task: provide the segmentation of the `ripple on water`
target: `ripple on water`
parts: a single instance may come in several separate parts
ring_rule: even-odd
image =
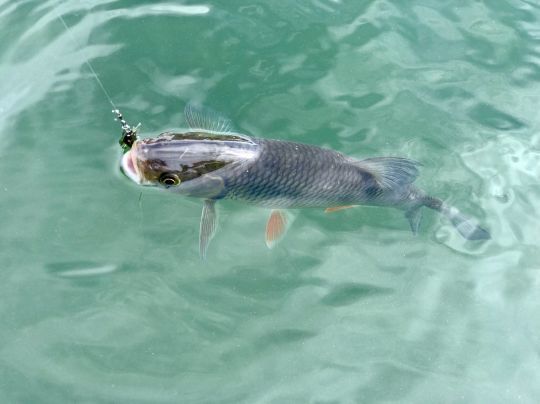
[[[394,291],[390,288],[382,287],[374,285],[355,283],[344,283],[346,284],[335,285],[326,295],[321,298],[321,303],[330,306],[344,306],[353,304],[363,299],[371,297],[389,294]]]
[[[72,261],[70,262],[64,262],[50,263],[45,266],[48,272],[56,276],[68,278],[83,278],[100,276],[112,273],[118,269],[117,265],[109,264],[103,264],[87,261]]]

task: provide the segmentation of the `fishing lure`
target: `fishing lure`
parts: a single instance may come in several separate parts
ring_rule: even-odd
[[[133,128],[127,123],[119,109],[113,109],[112,111],[116,116],[116,120],[118,120],[121,124],[122,133],[119,142],[124,154],[130,150],[137,139],[137,132],[141,125],[141,122]]]

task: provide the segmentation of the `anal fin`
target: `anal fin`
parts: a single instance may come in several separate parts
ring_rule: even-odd
[[[330,213],[338,211],[347,209],[356,207],[358,205],[344,205],[346,206],[342,206],[330,207],[325,209],[325,213]]]
[[[215,200],[208,199],[204,200],[204,201],[200,224],[199,245],[199,250],[201,259],[206,259],[206,255],[208,247],[210,243],[216,232],[217,226],[217,215],[215,207]]]

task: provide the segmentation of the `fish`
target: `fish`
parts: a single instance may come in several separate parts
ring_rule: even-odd
[[[461,236],[468,240],[489,240],[491,234],[479,225],[477,220],[462,213],[439,198],[431,196],[413,184],[419,175],[420,162],[404,157],[373,157],[357,159],[327,148],[301,143],[255,137],[236,131],[229,119],[205,107],[188,104],[184,110],[188,128],[183,131],[165,132],[155,137],[136,139],[123,156],[121,162],[122,171],[137,184],[162,188],[180,195],[202,199],[203,203],[199,233],[199,252],[202,259],[206,258],[209,245],[215,235],[218,221],[216,203],[221,200],[230,199],[271,209],[266,228],[266,244],[271,249],[282,239],[291,223],[289,209],[308,208],[320,208],[329,213],[360,206],[393,207],[403,211],[414,235],[419,231],[423,206],[436,211],[448,218]]]

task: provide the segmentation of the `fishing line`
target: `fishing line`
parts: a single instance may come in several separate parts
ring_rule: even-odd
[[[95,71],[89,60],[83,55],[84,61],[101,88],[104,94],[110,103],[114,110],[118,110],[117,109],[113,101],[99,77]],[[71,39],[73,43],[77,46],[77,42],[71,30],[61,15],[57,13],[57,17],[62,23]]]
[[[96,80],[104,94],[113,108],[112,112],[116,115],[116,120],[120,121],[122,128],[122,135],[119,141],[120,144],[124,153],[131,149],[132,146],[137,139],[137,131],[140,127],[140,123],[133,128],[128,124],[121,113],[112,100],[104,85],[87,57],[83,54],[84,63],[85,63]],[[60,13],[56,12],[57,18],[60,20],[74,45],[77,46],[77,42],[70,28]]]

